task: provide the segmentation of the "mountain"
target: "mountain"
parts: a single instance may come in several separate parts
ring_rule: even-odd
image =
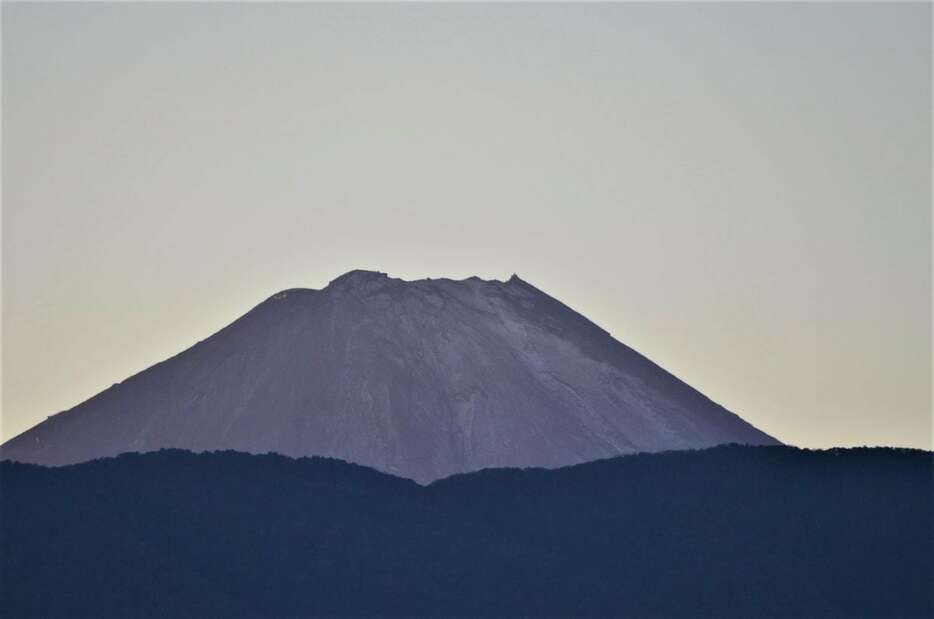
[[[931,452],[874,448],[811,452],[788,447],[723,446],[704,450],[632,455],[553,470],[489,470],[445,479],[426,486],[328,458],[290,460],[282,456],[164,451],[51,468],[0,462],[0,606],[7,617],[308,617],[318,616],[547,617],[872,617],[934,617],[934,550]]]
[[[178,448],[196,451],[225,450],[339,458],[426,483],[445,476],[492,467],[555,467],[630,453],[699,448],[726,443],[765,445],[778,443],[617,340],[578,313],[514,275],[507,281],[428,279],[408,282],[376,272],[357,270],[335,279],[323,290],[293,289],[277,293],[215,335],[11,439],[0,450],[2,458],[29,463],[64,465],[122,453]]]

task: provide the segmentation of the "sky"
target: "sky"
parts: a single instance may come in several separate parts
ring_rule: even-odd
[[[880,445],[932,448],[931,335],[931,4],[210,4],[2,4],[2,439],[6,439],[210,335],[277,291],[294,287],[319,288],[354,267],[383,271],[395,277],[507,278],[513,273],[561,300],[710,397],[785,443],[809,447]]]

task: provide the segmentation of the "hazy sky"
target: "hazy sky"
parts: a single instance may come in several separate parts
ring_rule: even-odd
[[[786,442],[804,446],[883,444],[931,448],[931,6],[927,4],[597,4],[583,5],[3,4],[3,439],[208,336],[280,288],[321,286],[350,268],[370,268],[408,279],[429,276],[505,278],[514,273],[568,304],[748,421]]]

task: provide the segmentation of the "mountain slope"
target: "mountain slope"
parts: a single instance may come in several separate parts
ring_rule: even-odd
[[[424,482],[452,474],[491,467],[530,466],[554,467],[635,452],[707,447],[723,443],[772,444],[777,442],[622,344],[582,316],[515,276],[506,282],[475,279],[402,281],[377,272],[353,271],[334,280],[322,291],[295,289],[276,294],[215,335],[172,358],[138,374],[7,442],[0,452],[3,458],[50,465],[69,464],[128,451],[181,448],[195,451],[229,449],[253,453],[275,452],[292,456],[333,456]]]
[[[706,450],[633,455],[554,470],[491,470],[444,479],[426,487],[344,462],[228,453],[198,454],[165,451],[52,468],[0,462],[0,606],[8,617],[309,617],[313,616],[738,617],[931,617],[934,612],[934,551],[931,452],[887,449],[860,449],[813,452],[784,447],[724,447]]]

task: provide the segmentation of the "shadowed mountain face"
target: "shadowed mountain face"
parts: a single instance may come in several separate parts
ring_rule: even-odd
[[[228,449],[254,453],[275,452],[291,456],[332,456],[423,482],[488,467],[555,467],[628,453],[706,447],[724,443],[776,444],[772,439],[616,340],[582,316],[515,276],[506,282],[444,279],[407,282],[374,272],[352,270],[321,290],[293,289],[276,294],[209,339],[120,383],[70,410],[54,416],[2,446],[2,458],[57,466],[125,452],[177,448],[199,451]]]

